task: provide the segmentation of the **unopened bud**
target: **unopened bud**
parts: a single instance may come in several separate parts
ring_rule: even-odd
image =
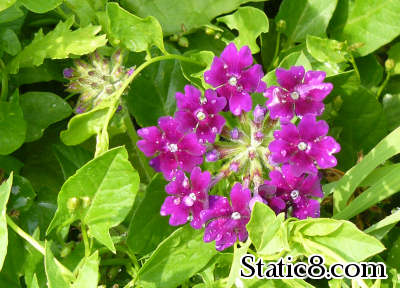
[[[239,132],[238,128],[233,128],[230,132],[231,139],[234,140],[238,140],[240,136],[240,130]]]
[[[216,34],[214,33],[217,32],[213,29],[209,27],[205,27],[205,34],[210,35]]]
[[[62,250],[61,250],[60,254],[61,258],[64,258],[68,256],[71,252],[73,247],[74,247],[75,243],[73,242],[69,242],[69,244],[68,242]]]
[[[387,71],[392,71],[394,69],[395,65],[395,63],[393,59],[389,58],[385,61],[385,67]]]
[[[276,23],[276,30],[281,33],[285,31],[286,29],[286,21],[282,19],[280,20]]]
[[[186,37],[182,36],[183,37],[180,37],[178,41],[178,45],[185,48],[189,47],[189,41]]]
[[[67,68],[63,70],[63,74],[64,78],[72,78],[73,76],[74,70],[71,68]]]
[[[174,34],[170,36],[169,39],[169,40],[173,42],[177,42],[179,40],[179,36],[176,34]]]
[[[254,122],[258,124],[262,123],[265,117],[266,112],[266,108],[263,107],[257,104],[253,112],[253,118]]]
[[[217,41],[218,40],[221,38],[222,34],[218,32],[218,33],[215,34],[214,37]]]
[[[91,198],[87,196],[83,197],[81,197],[82,205],[83,208],[88,208],[90,206],[91,202]]]
[[[219,158],[219,152],[216,150],[214,149],[212,150],[208,152],[207,151],[206,157],[206,161],[209,162],[214,162],[218,160]]]
[[[69,211],[70,209],[70,212],[74,211],[77,207],[78,208],[80,200],[79,199],[75,197],[70,197],[72,198],[69,198],[67,202],[67,207]]]

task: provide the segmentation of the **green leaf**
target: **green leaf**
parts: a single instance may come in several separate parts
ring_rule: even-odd
[[[235,283],[236,279],[240,279],[240,275],[241,263],[241,258],[247,253],[248,249],[252,242],[251,242],[249,238],[239,249],[235,245],[234,255],[227,283],[225,287],[231,287]]]
[[[8,28],[0,32],[0,46],[2,50],[11,55],[14,56],[19,53],[21,49],[21,45],[19,40],[18,37],[14,31],[14,30]]]
[[[362,232],[352,223],[348,221],[343,221],[325,218],[310,218],[306,220],[296,221],[290,223],[292,232],[290,239],[295,243],[304,248],[303,252],[307,257],[314,254],[318,254],[324,256],[325,262],[329,265],[336,262],[359,262],[379,253],[386,248],[377,239]]]
[[[199,87],[209,87],[209,85],[205,83],[203,75],[204,75],[204,72],[210,68],[214,55],[211,51],[200,51],[196,52],[190,51],[183,55],[190,58],[193,60],[198,62],[200,64],[195,64],[181,61],[181,66],[184,77],[190,82],[195,85]]]
[[[347,172],[337,183],[332,189],[334,194],[334,207],[336,211],[342,211],[346,206],[346,204],[355,190],[362,181],[379,165],[391,157],[399,153],[400,153],[400,128],[398,128],[387,136],[373,149],[363,158],[363,160]]]
[[[361,79],[361,83],[366,87],[370,87],[379,86],[383,78],[383,75],[384,69],[377,59],[377,56],[373,54],[369,54],[369,55],[362,57],[356,58],[356,64],[360,73]]]
[[[163,42],[163,36],[161,27],[156,18],[149,16],[143,19],[132,14],[122,8],[116,3],[107,3],[107,13],[110,29],[110,36],[109,34],[110,42],[114,45],[122,45],[126,48],[134,52],[138,52],[145,51],[152,47],[153,45],[159,48],[164,53],[166,53]]]
[[[83,259],[82,262],[83,262],[77,272],[77,278],[73,285],[71,286],[74,288],[97,288],[98,283],[99,279],[99,265],[100,261],[98,253],[98,251],[97,251],[88,257]]]
[[[335,40],[313,36],[311,35],[307,35],[306,42],[308,52],[316,59],[321,62],[339,63],[347,61],[348,53],[345,49],[345,45],[343,42],[339,42]]]
[[[276,17],[276,22],[283,19],[286,23],[286,28],[283,33],[288,37],[287,41],[291,44],[304,40],[307,35],[324,36],[326,29],[335,9],[337,4],[337,0],[297,0],[299,1],[284,0],[280,6],[278,14]]]
[[[67,145],[77,145],[83,142],[88,139],[92,136],[99,133],[103,127],[107,116],[108,108],[92,110],[88,112],[76,115],[69,121],[67,129],[61,132],[60,137],[63,143]]]
[[[50,125],[68,117],[72,112],[70,105],[63,99],[54,93],[48,92],[28,92],[20,96],[20,104],[23,111],[25,120],[27,123],[27,129],[25,141],[30,142],[34,141],[42,137],[44,130]]]
[[[64,183],[58,196],[58,208],[54,217],[46,233],[50,233],[55,227],[68,225],[79,219],[89,227],[91,235],[112,251],[116,251],[109,233],[109,229],[121,223],[125,218],[129,212],[135,199],[139,184],[139,178],[138,174],[131,165],[128,159],[128,154],[125,148],[119,147],[110,150],[96,158],[86,164]],[[84,207],[82,201],[82,197],[89,197],[91,201],[89,207]],[[78,203],[74,209],[68,208],[69,204],[71,198],[75,198]]]
[[[230,29],[234,29],[239,32],[239,36],[233,40],[239,50],[241,47],[246,45],[249,46],[253,54],[258,53],[260,50],[255,40],[263,33],[267,33],[269,28],[268,19],[264,12],[259,9],[251,7],[241,7],[234,13],[230,15],[224,16],[217,19],[218,23],[219,22],[225,23]]]
[[[203,240],[203,231],[193,229],[189,224],[177,230],[161,243],[148,260],[141,268],[138,273],[139,284],[146,287],[156,287],[173,288],[178,286],[186,280],[190,278],[197,272],[206,265],[211,258],[217,254],[213,243],[205,243]]]
[[[21,0],[21,2],[26,8],[35,13],[45,13],[54,9],[60,5],[63,1],[64,0]]]
[[[23,264],[25,260],[25,255],[24,240],[11,229],[9,229],[8,234],[8,242],[7,253],[2,269],[0,272],[0,287],[21,288],[20,278],[23,272]]]
[[[0,155],[4,155],[9,154],[16,150],[24,143],[26,131],[26,123],[24,119],[22,110],[17,101],[8,102],[4,102],[0,101]]]
[[[36,274],[35,273],[32,279],[32,281],[30,285],[30,287],[28,284],[28,288],[40,288],[38,282]]]
[[[311,65],[309,61],[303,52],[304,51],[300,51],[298,52],[294,52],[283,58],[278,67],[286,69],[290,69],[292,65],[293,66],[304,66],[305,70],[307,71],[312,69]],[[262,80],[267,83],[268,86],[275,85],[280,85],[277,83],[275,71],[277,69],[274,69],[266,74],[263,78]]]
[[[70,9],[78,16],[80,25],[83,27],[87,26],[91,23],[95,22],[96,18],[96,11],[92,4],[90,0],[64,0],[64,5],[68,7]]]
[[[0,155],[0,169],[1,169],[7,173],[10,174],[13,170],[15,174],[19,174],[21,169],[24,165],[23,163],[16,158],[10,155]]]
[[[337,129],[341,129],[340,135],[338,141],[342,147],[340,153],[336,156],[341,169],[346,170],[353,166],[357,160],[357,154],[362,150],[365,154],[374,147],[386,134],[386,122],[381,105],[376,98],[375,95],[365,88],[360,86],[356,91],[347,91],[341,96],[342,104],[337,116],[331,125]]]
[[[393,245],[388,252],[386,263],[392,267],[398,270],[400,270],[400,263],[398,260],[400,256],[400,238],[398,238],[393,244]]]
[[[156,17],[160,23],[165,34],[165,35],[178,34],[184,32],[192,32],[192,30],[202,27],[208,24],[217,16],[231,12],[237,9],[242,4],[249,2],[262,2],[266,0],[233,0],[229,1],[221,0],[204,0],[200,1],[196,0],[186,0],[183,6],[182,0],[125,0],[121,2],[128,10],[133,11],[140,17],[146,17],[150,15]]]
[[[13,5],[16,1],[17,0],[2,0],[4,1],[0,2],[0,11],[2,11]]]
[[[81,147],[77,146],[68,146],[61,144],[55,144],[53,148],[54,153],[61,167],[63,173],[65,181],[77,171],[80,168],[86,163],[93,158],[93,154],[89,152]]]
[[[400,43],[397,43],[390,47],[390,48],[388,52],[388,57],[394,61],[395,62],[395,66],[391,72],[393,75],[398,74],[400,74]]]
[[[360,43],[363,45],[355,50],[361,56],[366,55],[376,50],[380,47],[390,42],[400,34],[400,20],[397,16],[400,12],[400,1],[365,0],[360,1],[355,1],[353,6],[349,11],[346,19],[348,20],[333,27],[332,32],[334,37],[340,40],[347,40],[350,45]],[[346,14],[343,15],[345,18]]]
[[[0,272],[2,268],[7,253],[8,241],[8,234],[6,216],[6,208],[7,202],[9,198],[13,180],[13,175],[11,172],[11,174],[6,182],[2,183],[0,186]]]
[[[378,222],[364,230],[364,232],[369,234],[380,240],[400,221],[400,210],[397,210],[397,211],[390,215],[386,217],[382,220]]]
[[[135,211],[130,224],[128,232],[127,244],[133,253],[144,255],[154,250],[158,244],[172,232],[175,228],[168,224],[168,217],[162,216],[160,214],[160,209],[166,197],[165,188],[166,182],[161,174],[157,174],[147,187],[144,198],[136,211]]]
[[[18,74],[11,75],[11,81],[17,86],[21,86],[25,84],[29,84],[41,82],[45,82],[56,81],[61,82],[65,80],[63,77],[63,67],[59,65],[58,61],[46,60],[41,66],[37,67],[31,67],[23,68],[19,70]]]
[[[71,286],[67,278],[55,261],[55,259],[50,247],[51,246],[49,242],[45,242],[45,269],[48,282],[48,287],[51,288],[71,288]]]
[[[32,205],[36,194],[29,180],[22,176],[16,175],[15,174],[12,188],[12,192],[9,199],[8,204],[8,211],[16,210],[21,211],[27,211]]]
[[[45,35],[43,33],[41,29],[36,33],[33,41],[22,50],[9,64],[9,69],[11,73],[17,73],[20,67],[27,67],[38,66],[42,64],[45,58],[60,59],[68,58],[71,54],[78,55],[84,55],[95,51],[96,49],[105,45],[107,41],[105,35],[95,36],[100,32],[101,28],[100,26],[93,26],[91,25],[71,31],[70,29],[74,21],[74,17],[70,17],[65,22],[61,22],[51,31]]]
[[[364,211],[370,207],[383,200],[391,196],[400,190],[400,178],[396,175],[399,175],[400,171],[400,166],[398,166],[383,177],[372,186],[361,194],[356,198],[340,212],[334,215],[334,218],[339,219],[349,219],[358,214]]]

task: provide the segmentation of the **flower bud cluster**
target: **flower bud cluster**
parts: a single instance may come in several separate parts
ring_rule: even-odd
[[[332,154],[340,152],[340,146],[328,133],[327,122],[315,120],[324,110],[323,100],[332,90],[332,84],[323,82],[326,73],[319,71],[304,71],[304,67],[293,67],[288,70],[277,68],[276,73],[279,86],[266,87],[262,79],[264,75],[259,64],[253,65],[253,58],[247,45],[238,50],[234,44],[229,44],[219,57],[214,58],[210,69],[204,73],[205,81],[216,89],[207,89],[202,96],[201,90],[189,85],[185,87],[185,93],[176,92],[177,110],[174,117],[166,116],[159,119],[158,126],[146,127],[138,130],[138,135],[143,139],[138,141],[137,146],[146,156],[151,157],[150,164],[155,170],[162,173],[169,183],[166,187],[167,197],[161,208],[161,215],[165,216],[170,215],[169,225],[183,225],[189,221],[192,227],[196,229],[205,228],[204,241],[208,242],[216,240],[216,250],[223,250],[233,245],[237,240],[245,241],[248,236],[246,225],[250,219],[251,211],[255,201],[260,201],[271,207],[277,213],[285,213],[287,217],[296,217],[300,219],[319,216],[319,202],[316,198],[323,198],[318,170],[336,166],[336,159]],[[232,186],[229,195],[212,195],[214,186],[224,177]],[[252,112],[251,93],[263,93],[267,100],[266,105],[256,105]],[[237,125],[228,125],[222,113],[228,111],[238,118]],[[200,170],[204,160],[208,162],[215,162],[214,167],[218,167],[214,173]]]
[[[80,59],[74,61],[74,67],[64,69],[63,74],[69,81],[66,91],[79,94],[80,95],[75,108],[75,112],[79,114],[90,111],[96,107],[107,107],[113,99],[114,93],[123,86],[124,81],[133,73],[134,69],[132,68],[127,69],[122,65],[123,57],[120,50],[118,50],[108,59],[103,57],[97,52],[90,55],[88,62]]]

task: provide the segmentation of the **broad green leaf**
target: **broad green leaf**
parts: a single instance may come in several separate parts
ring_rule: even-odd
[[[30,287],[28,284],[28,288],[40,288],[38,282],[36,274],[35,273],[32,279],[32,281],[30,285]]]
[[[16,1],[17,0],[2,0],[0,3],[0,11],[2,11],[13,5]]]
[[[26,8],[35,13],[45,13],[56,8],[57,7],[64,1],[62,0],[21,0],[21,2]]]
[[[20,67],[27,67],[38,66],[42,64],[45,58],[62,59],[68,58],[71,54],[78,55],[84,55],[95,51],[96,49],[105,45],[107,41],[104,34],[97,36],[101,29],[101,26],[93,26],[91,25],[71,31],[70,29],[74,21],[73,17],[69,17],[65,22],[60,22],[53,30],[46,34],[43,34],[42,30],[36,33],[32,42],[28,45],[10,62],[9,67],[11,73],[17,73]]]
[[[99,133],[103,127],[107,116],[108,108],[94,110],[81,114],[76,115],[69,121],[67,129],[61,132],[60,137],[63,143],[67,145],[77,145],[85,141],[94,135]]]
[[[264,254],[268,252],[265,248],[272,239],[273,239],[280,229],[283,223],[282,217],[276,217],[275,212],[271,210],[268,206],[260,202],[256,202],[252,211],[251,219],[250,220],[246,227],[249,233],[249,237],[251,241],[257,250],[260,254]]]
[[[269,28],[268,19],[264,12],[259,9],[251,7],[241,7],[234,13],[230,15],[224,16],[217,19],[218,23],[219,22],[225,23],[230,29],[234,29],[238,31],[239,36],[233,40],[239,50],[243,46],[248,45],[253,54],[258,53],[260,50],[256,42],[257,38],[263,33],[267,33]]]
[[[305,70],[307,71],[312,69],[311,65],[309,61],[302,51],[298,51],[300,52],[294,52],[283,58],[278,67],[286,69],[290,69],[292,65],[293,66],[304,66]],[[276,78],[275,69],[266,74],[263,78],[262,80],[267,83],[268,86],[275,85],[279,85],[277,82]]]
[[[138,273],[138,284],[147,287],[155,287],[172,288],[176,287],[187,279],[191,278],[194,274],[204,267],[213,256],[217,254],[214,243],[205,243],[203,240],[203,231],[193,229],[189,224],[177,230],[161,243],[141,268]]]
[[[7,173],[10,174],[13,170],[15,174],[19,174],[21,169],[24,165],[23,163],[16,158],[10,155],[0,155],[0,169],[1,169]]]
[[[159,117],[167,115],[173,115],[176,109],[175,93],[179,91],[184,91],[185,84],[188,84],[187,80],[183,77],[180,64],[178,60],[171,60],[169,61],[162,61],[155,63],[148,67],[135,78],[131,85],[127,98],[128,109],[141,127],[156,125]],[[173,48],[167,46],[168,52],[179,54],[179,51]]]
[[[26,123],[24,119],[22,110],[17,101],[5,102],[0,101],[0,155],[4,155],[9,154],[16,150],[24,143],[26,131]]]
[[[5,25],[7,27],[10,23],[11,22],[16,21],[20,22],[24,20],[21,18],[25,15],[24,11],[20,8],[21,5],[17,2],[13,5],[6,9],[2,11],[0,11],[0,24],[4,24],[1,26]]]
[[[236,248],[236,246],[235,245],[234,255],[227,283],[225,287],[227,288],[232,287],[233,284],[239,279],[241,266],[241,258],[247,253],[248,249],[252,242],[251,242],[249,238],[240,248]]]
[[[369,234],[375,237],[380,240],[381,239],[400,221],[400,210],[397,210],[392,214],[386,217],[382,220],[378,222],[364,230],[364,232]]]
[[[379,253],[386,248],[377,239],[362,232],[352,223],[347,221],[343,221],[325,218],[314,218],[305,220],[292,222],[290,224],[292,233],[290,239],[294,242],[304,248],[303,253],[307,256],[318,254],[324,256],[325,262],[329,265],[336,262],[359,262]]]
[[[78,16],[80,25],[83,27],[87,26],[91,23],[95,22],[96,16],[96,11],[92,4],[90,0],[64,0],[64,5],[70,9]]]
[[[166,35],[175,34],[179,34],[183,32],[191,32],[194,30],[209,24],[217,16],[231,12],[237,9],[242,4],[249,2],[262,2],[266,0],[232,0],[228,1],[222,0],[186,0],[183,5],[182,0],[123,0],[122,3],[128,10],[133,11],[140,17],[146,17],[150,15],[156,17],[160,23],[165,34]]]
[[[307,35],[323,36],[337,4],[337,0],[297,0],[299,1],[284,0],[280,6],[278,14],[276,17],[276,21],[283,20],[286,22],[286,28],[283,33],[288,37],[287,41],[291,44],[304,40]]]
[[[31,67],[23,68],[19,70],[18,74],[11,75],[11,81],[17,86],[21,86],[25,84],[29,84],[41,82],[45,82],[56,81],[61,82],[65,80],[63,77],[63,67],[59,65],[58,61],[46,59],[42,65],[37,67]]]
[[[20,104],[24,114],[24,118],[27,123],[27,129],[25,141],[28,142],[34,141],[42,137],[44,130],[50,125],[68,117],[72,112],[70,105],[64,100],[56,94],[49,92],[28,92],[20,96]]]
[[[387,120],[387,124],[389,131],[390,131],[400,126],[400,117],[398,117],[400,114],[400,94],[390,94],[388,93],[383,96],[382,102],[383,106],[383,110]]]
[[[370,87],[379,86],[382,80],[384,75],[383,76],[384,69],[377,59],[377,56],[373,54],[369,54],[369,55],[363,57],[359,57],[355,59],[361,78],[361,83],[366,87]]]
[[[51,288],[71,288],[71,286],[69,280],[61,270],[57,263],[56,262],[53,254],[50,247],[51,246],[49,242],[45,242],[45,269],[48,282],[48,287]]]
[[[128,159],[128,155],[126,149],[122,147],[118,147],[110,150],[87,163],[65,182],[58,196],[58,208],[54,217],[47,231],[49,233],[55,228],[59,226],[66,226],[79,219],[89,227],[91,235],[112,251],[116,251],[109,233],[109,229],[121,223],[125,218],[129,212],[135,199],[139,184],[139,178],[138,174],[131,165]],[[69,209],[68,206],[71,198],[75,198],[78,203],[74,209]],[[86,208],[82,200],[83,197],[89,197],[91,202]]]
[[[0,32],[0,49],[9,54],[13,56],[14,56],[19,53],[21,49],[21,45],[19,40],[18,37],[14,31],[14,30],[8,28]]]
[[[400,263],[398,260],[400,256],[400,238],[398,238],[393,244],[393,245],[388,252],[386,263],[397,270],[400,270]]]
[[[203,75],[204,75],[204,72],[210,68],[214,55],[211,51],[200,51],[196,52],[190,51],[184,55],[199,63],[190,63],[181,61],[181,66],[183,74],[188,81],[195,85],[199,87],[209,87],[209,85],[205,83]]]
[[[343,210],[333,216],[337,219],[349,219],[358,214],[364,211],[370,207],[383,200],[391,196],[400,190],[400,179],[398,176],[400,172],[400,166],[392,170],[378,181],[372,186],[361,194],[346,206]]]
[[[100,261],[98,253],[98,251],[97,251],[90,256],[82,260],[83,262],[77,272],[77,278],[75,282],[73,283],[72,287],[75,288],[97,288],[98,283],[99,279],[99,265]]]
[[[386,175],[392,171],[392,170],[397,169],[400,167],[400,163],[392,164],[386,163],[390,165],[380,166],[378,167],[369,174],[359,185],[361,187],[369,187],[373,185]]]
[[[168,224],[169,217],[161,216],[160,213],[161,206],[167,196],[165,192],[165,186],[167,183],[161,174],[155,176],[147,187],[144,198],[138,208],[134,213],[129,227],[128,234],[127,243],[132,252],[138,254],[146,254],[154,250],[158,244],[172,232],[175,228]]]
[[[400,12],[400,1],[382,0],[360,0],[358,1],[354,1],[354,5],[349,10],[347,17],[344,13],[343,17],[347,18],[347,21],[334,26],[332,30],[333,36],[337,39],[342,41],[347,40],[350,45],[355,44],[361,44],[361,47],[357,48],[356,51],[360,56],[364,56],[376,50],[380,47],[390,42],[400,34],[400,18],[397,16]]]
[[[390,47],[390,48],[388,52],[388,57],[394,61],[395,65],[392,71],[390,72],[393,74],[400,74],[400,43],[397,43]]]
[[[10,195],[13,179],[13,174],[11,174],[6,182],[2,183],[0,186],[0,271],[2,269],[5,257],[7,253],[8,241],[8,234],[6,218],[6,206]]]
[[[164,48],[162,29],[156,18],[149,16],[143,19],[130,13],[122,8],[116,3],[107,3],[107,14],[110,27],[110,36],[109,34],[110,42],[114,45],[122,45],[126,48],[134,52],[139,52],[146,51],[154,45],[160,49],[164,53],[166,52]]]
[[[68,146],[61,144],[55,144],[53,148],[54,153],[61,167],[63,173],[65,181],[77,171],[80,168],[86,163],[93,158],[93,154],[79,146]]]
[[[316,59],[321,62],[338,63],[347,61],[348,53],[345,49],[345,43],[334,40],[326,38],[322,38],[315,36],[307,35],[306,42],[308,52]]]
[[[400,128],[398,128],[384,138],[379,144],[366,155],[361,162],[348,171],[337,183],[332,189],[334,194],[334,205],[335,211],[340,211],[344,209],[348,200],[361,182],[379,165],[391,157],[399,153],[400,153]]]
[[[23,272],[23,264],[25,260],[25,245],[24,240],[11,229],[8,229],[8,241],[7,254],[1,271],[0,272],[0,287],[21,288],[20,278]]]
[[[340,130],[340,135],[337,140],[341,146],[341,150],[337,157],[340,169],[345,170],[349,169],[356,163],[359,151],[366,153],[372,149],[386,134],[386,121],[381,104],[376,99],[375,95],[365,88],[360,86],[356,91],[345,91],[345,94],[341,95],[341,101],[343,101],[335,119],[331,125]]]
[[[45,270],[43,263],[44,259],[43,255],[32,246],[30,245],[26,245],[27,255],[23,266],[24,278],[26,286],[29,288],[34,284],[32,283],[37,281],[38,287],[45,285],[47,281]],[[40,243],[42,243],[39,238],[40,238],[40,232],[38,228],[32,233],[32,238],[36,240]]]

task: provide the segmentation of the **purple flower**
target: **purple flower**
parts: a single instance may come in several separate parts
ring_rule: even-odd
[[[235,115],[240,115],[242,111],[250,111],[252,107],[252,100],[249,93],[259,92],[260,93],[264,92],[266,88],[266,84],[261,80],[264,75],[262,70],[262,66],[257,64],[252,66],[253,62],[253,58],[250,50],[248,46],[244,46],[238,51],[234,43],[230,43],[224,50],[221,55],[221,57],[214,57],[210,70],[206,71],[204,74],[205,81],[214,87],[217,87],[218,94],[226,98],[229,105],[229,110]]]
[[[304,219],[308,217],[319,217],[320,207],[319,202],[311,197],[323,198],[322,188],[320,184],[320,180],[317,175],[313,175],[297,177],[292,174],[289,169],[282,168],[282,172],[274,170],[269,173],[270,181],[265,181],[265,183],[259,187],[259,193],[263,198],[267,200],[269,206],[278,214],[281,212],[286,211],[289,207],[293,207],[292,216],[300,219]]]
[[[68,78],[68,79],[73,77],[74,70],[71,68],[66,68],[63,70],[63,74],[64,78]]]
[[[281,130],[275,131],[274,136],[275,140],[270,143],[269,148],[271,155],[271,161],[274,163],[281,163],[285,165],[290,165],[290,171],[294,176],[299,176],[303,173],[317,174],[317,169],[314,163],[323,169],[333,167],[337,165],[337,160],[332,154],[340,151],[340,146],[333,137],[327,136],[329,126],[324,120],[316,121],[315,116],[309,114],[304,116],[297,127],[290,122],[282,126]]]
[[[332,83],[323,83],[326,73],[322,71],[307,71],[306,74],[303,66],[293,66],[288,70],[281,68],[277,68],[276,73],[277,81],[281,87],[273,86],[269,87],[263,95],[268,98],[266,105],[270,112],[270,117],[273,119],[280,118],[286,120],[290,120],[294,114],[298,116],[303,116],[307,114],[321,115],[324,109],[323,99],[329,94],[333,88]]]
[[[160,128],[154,126],[143,128],[138,130],[138,135],[144,139],[137,142],[137,145],[142,152],[148,157],[150,157],[157,154],[156,160],[154,161],[153,166],[160,170],[166,179],[171,180],[178,169],[182,169],[187,172],[190,172],[195,166],[199,165],[204,161],[202,156],[205,152],[205,147],[199,143],[195,133],[189,133],[185,134],[178,130],[178,121],[169,116],[159,118],[158,124]]]
[[[190,183],[183,171],[177,171],[175,180],[169,183],[165,188],[167,193],[171,195],[166,198],[161,208],[160,214],[163,216],[170,215],[169,223],[173,226],[184,225],[188,220],[191,221],[191,226],[196,229],[200,229],[202,226],[202,222],[200,216],[200,212],[208,205],[208,193],[207,193],[211,179],[211,174],[207,171],[202,173],[200,167],[196,167],[191,171]]]
[[[243,242],[247,239],[248,233],[246,229],[246,225],[250,218],[249,202],[251,198],[251,193],[249,189],[243,189],[241,183],[236,183],[233,187],[230,194],[232,205],[230,205],[228,199],[224,197],[215,195],[209,196],[209,207],[207,210],[203,210],[200,214],[203,223],[209,221],[206,225],[205,229],[204,240],[206,242],[216,241],[216,249],[221,251],[233,245],[236,241],[238,239]]]
[[[226,99],[222,97],[218,97],[216,92],[212,90],[206,90],[204,99],[201,96],[201,92],[193,86],[187,85],[185,87],[185,94],[177,92],[176,97],[178,110],[175,114],[175,119],[179,122],[180,128],[183,132],[191,132],[196,131],[196,135],[201,143],[207,141],[211,143],[215,141],[216,134],[221,132],[222,129],[225,124],[225,120],[222,116],[217,114],[226,106]]]
[[[257,104],[255,108],[254,107],[253,116],[253,120],[255,123],[260,124],[263,122],[267,111],[266,111],[267,109]]]

